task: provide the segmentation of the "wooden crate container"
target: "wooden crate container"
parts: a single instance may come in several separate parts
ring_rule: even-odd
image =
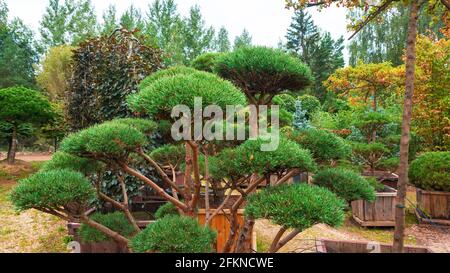
[[[339,240],[321,239],[316,240],[316,248],[317,252],[322,253],[392,253],[393,249],[392,245],[375,242],[359,241]],[[433,251],[427,248],[423,247],[409,246],[404,246],[405,253],[433,253]]]
[[[231,217],[230,210],[226,209],[217,214],[211,221],[210,227],[217,232],[217,236],[216,247],[218,253],[222,253],[221,252],[227,241],[228,237],[230,233],[230,223],[228,219]],[[200,209],[198,212],[198,220],[201,225],[205,224],[206,213],[204,209]],[[238,211],[238,222],[241,227],[244,223],[244,210],[242,209]],[[256,234],[253,230],[253,235],[250,242],[252,249],[256,251]],[[211,213],[215,212],[211,209]]]
[[[431,223],[450,226],[450,192],[427,191],[420,189],[416,189],[417,201],[418,207],[424,212],[425,212],[427,217],[425,217],[416,213],[421,223]]]
[[[351,204],[353,216],[353,218],[359,225],[364,226],[386,226],[388,227],[395,226],[395,209],[397,192],[395,189],[385,186],[386,192],[376,192],[376,199],[374,202],[370,202],[362,200],[353,201]]]

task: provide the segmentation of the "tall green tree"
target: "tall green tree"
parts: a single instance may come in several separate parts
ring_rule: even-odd
[[[316,25],[314,23],[310,14],[303,10],[296,10],[292,18],[292,21],[287,31],[286,37],[287,41],[286,47],[289,51],[293,52],[300,57],[303,62],[311,66],[314,51],[320,39],[320,35]]]
[[[314,90],[313,94],[317,97],[322,101],[326,100],[327,91],[323,84],[324,81],[337,69],[342,67],[345,65],[344,56],[343,58],[344,41],[343,37],[342,37],[335,41],[331,37],[330,33],[326,32],[321,36],[320,40],[317,45],[312,54],[312,58],[310,66],[312,72],[315,79],[314,84]]]
[[[38,61],[38,55],[33,34],[33,32],[19,19],[15,17],[12,21],[8,21],[8,10],[7,6],[4,2],[0,2],[0,84],[0,88],[11,87],[9,86],[20,85],[31,87],[35,85],[34,76],[34,66]]]
[[[42,45],[46,50],[50,47],[66,44],[75,44],[88,38],[94,36],[97,32],[97,20],[94,9],[90,0],[49,0],[49,5],[48,5],[40,23],[40,28],[39,28],[42,40]]]
[[[204,53],[212,49],[212,44],[214,37],[214,28],[207,26],[201,14],[200,9],[198,5],[191,7],[189,16],[183,20],[183,32],[184,46],[185,64],[190,64],[195,58]]]
[[[231,44],[229,38],[229,34],[226,28],[222,26],[218,32],[217,36],[214,42],[214,47],[217,52],[226,52],[230,51],[231,47]]]
[[[240,35],[235,38],[234,45],[234,49],[236,49],[247,46],[251,46],[252,44],[252,37],[249,32],[245,29],[244,29],[241,35]]]
[[[386,12],[377,21],[373,21],[367,24],[352,40],[349,46],[350,59],[349,60],[350,65],[355,66],[359,59],[365,63],[380,63],[388,61],[395,65],[399,65],[403,64],[403,57],[406,46],[406,42],[409,18],[409,12],[408,8],[402,5],[397,5],[390,10]],[[418,20],[418,33],[423,34],[431,31],[441,39],[442,35],[439,30],[444,24],[443,20],[437,23],[432,23],[433,19],[429,14],[424,13]],[[348,17],[352,20],[360,20],[363,15],[362,11],[357,9],[348,12]],[[421,7],[422,12],[425,7],[425,5]]]
[[[315,81],[311,93],[317,97],[323,102],[325,100],[327,92],[322,83],[325,80],[338,68],[343,67],[345,63],[343,57],[344,41],[342,37],[335,41],[328,32],[322,33],[319,31],[310,14],[303,10],[296,10],[293,16],[291,24],[287,31],[286,37],[287,41],[286,46],[287,51],[291,52],[298,57],[311,68]]]
[[[184,64],[183,45],[183,38],[182,33],[183,27],[183,23],[181,18],[177,11],[177,6],[173,0],[156,0],[149,6],[149,10],[147,14],[146,27],[146,33],[155,38],[154,43],[155,45],[164,50],[164,63],[168,65]]]
[[[141,11],[137,8],[132,5],[122,14],[122,15],[120,19],[120,25],[128,30],[132,30],[136,29],[143,30],[145,27],[145,22],[142,15]]]
[[[117,15],[117,10],[115,5],[111,5],[103,12],[102,19],[103,21],[101,27],[101,34],[103,35],[107,35],[111,34],[114,30],[118,28],[119,26]]]

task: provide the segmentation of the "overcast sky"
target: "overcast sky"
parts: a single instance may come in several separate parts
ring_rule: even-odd
[[[200,6],[202,14],[207,24],[211,25],[217,29],[222,26],[226,27],[230,34],[230,38],[233,42],[235,36],[239,35],[245,27],[253,37],[253,43],[259,45],[263,45],[276,47],[280,39],[284,41],[285,34],[290,22],[293,11],[285,9],[285,0],[175,0],[178,6],[178,10],[183,16],[187,16],[190,7],[196,4]],[[10,17],[19,17],[37,33],[39,24],[49,0],[6,0],[10,11]],[[309,10],[316,24],[323,30],[329,31],[334,38],[339,38],[342,34],[346,39],[349,35],[346,28],[345,8],[332,7],[319,12],[314,9]],[[125,10],[132,4],[140,9],[145,13],[148,9],[149,4],[154,0],[91,0],[96,9],[99,19],[104,11],[110,4],[116,5],[119,14]],[[345,54],[347,59],[348,55],[346,50]]]

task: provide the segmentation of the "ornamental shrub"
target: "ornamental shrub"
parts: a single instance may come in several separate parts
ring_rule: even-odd
[[[20,210],[25,210],[33,208],[42,209],[53,209],[57,210],[63,208],[72,210],[77,204],[79,209],[86,205],[95,198],[95,191],[91,183],[80,173],[65,169],[67,170],[56,170],[43,172],[39,172],[26,179],[21,180],[19,184],[12,192],[11,199],[15,207]],[[82,211],[72,211],[79,214]]]
[[[313,178],[314,184],[328,189],[333,192],[338,196],[349,202],[356,200],[361,200],[374,201],[376,197],[374,187],[363,177],[360,174],[353,171],[341,168],[327,168],[319,171]]]
[[[245,91],[248,96],[254,96],[257,94],[270,94],[275,95],[284,91],[299,91],[309,86],[312,82],[312,78],[310,69],[298,59],[277,49],[268,48],[260,47],[243,47],[219,57],[214,69],[217,74],[226,79],[230,80],[243,90]]]
[[[70,135],[61,142],[61,151],[75,155],[83,156],[92,155],[107,155],[117,157],[123,156],[139,147],[141,147],[147,143],[147,138],[135,125],[131,125],[120,120],[116,121],[112,121],[90,127],[79,132]],[[143,125],[139,121],[139,126]],[[128,122],[132,122],[129,119]]]
[[[379,142],[363,143],[353,142],[351,143],[354,159],[357,163],[360,162],[364,165],[368,166],[373,172],[376,166],[385,155],[389,154],[389,149],[383,144]]]
[[[167,216],[150,225],[131,240],[131,246],[134,252],[141,253],[149,252],[170,253],[209,253],[214,251],[213,244],[216,238],[216,233],[207,227],[203,227],[194,219],[186,217],[174,216]]]
[[[73,131],[79,130],[115,118],[128,117],[132,114],[124,101],[127,95],[137,93],[139,83],[147,76],[162,68],[161,51],[151,46],[146,46],[144,41],[140,37],[136,37],[133,32],[121,29],[111,35],[94,38],[79,44],[73,54],[73,72],[70,80],[66,99],[68,123]]]
[[[139,90],[143,90],[144,89],[155,82],[163,78],[167,77],[171,77],[177,75],[187,75],[198,72],[197,70],[189,67],[183,66],[175,66],[167,69],[161,70],[154,73],[148,76],[143,80],[141,82],[139,86]]]
[[[209,72],[213,72],[217,59],[224,53],[215,53],[211,52],[209,53],[205,53],[201,55],[200,55],[195,59],[192,62],[191,66],[195,69],[202,71]]]
[[[125,237],[131,237],[135,232],[134,228],[129,221],[122,212],[116,212],[112,213],[106,214],[97,213],[93,214],[90,219],[120,234]],[[111,238],[106,236],[105,234],[94,228],[88,225],[83,223],[78,231],[78,233],[82,239],[86,243],[92,243],[103,242],[112,240]]]
[[[297,98],[300,100],[302,105],[302,108],[306,111],[307,115],[308,120],[309,119],[313,113],[321,108],[321,104],[319,100],[314,96],[305,94]]]
[[[198,71],[187,75],[179,74],[169,77],[164,77],[152,83],[135,95],[129,97],[128,101],[131,108],[135,111],[143,112],[153,118],[160,119],[171,120],[170,114],[175,106],[182,105],[186,105],[192,112],[194,108],[194,98],[201,97],[203,106],[212,105],[216,105],[224,109],[229,105],[246,105],[246,99],[242,92],[236,88],[233,84],[220,78],[216,75],[206,72]]]
[[[155,218],[157,219],[161,219],[167,216],[175,216],[173,215],[179,216],[179,212],[177,208],[173,203],[169,202],[166,203],[158,208],[158,209],[155,213]]]
[[[312,172],[316,170],[316,165],[312,158],[311,153],[307,150],[301,148],[297,143],[282,136],[280,136],[278,148],[274,151],[261,151],[261,145],[267,142],[263,138],[259,138],[256,140],[248,140],[236,148],[236,152],[234,166],[235,170],[239,170],[240,174],[252,174],[250,173],[267,174],[277,173],[297,168],[303,171],[310,171]]]
[[[101,169],[102,169],[103,165],[99,161],[84,158],[73,155],[63,152],[56,152],[52,157],[52,159],[44,164],[40,171],[45,171],[43,172],[59,169],[67,169],[79,172],[85,174],[85,175],[92,174]]]
[[[393,172],[394,172],[398,169],[400,161],[400,158],[398,157],[390,157],[392,158],[382,159],[377,165],[377,169],[382,170]]]
[[[310,122],[308,118],[307,117],[307,111],[303,109],[302,104],[303,103],[299,100],[297,100],[295,104],[295,112],[293,115],[293,119],[292,126],[296,129],[300,130],[307,129],[311,128]]]
[[[267,188],[249,196],[246,207],[245,213],[246,217],[256,218],[254,219],[262,218],[269,219],[274,223],[289,228],[294,228],[302,231],[316,224],[323,223],[332,226],[338,226],[342,224],[344,220],[344,209],[346,205],[343,200],[339,198],[327,189],[312,185],[302,184],[296,184],[292,185],[284,185]]]
[[[411,163],[409,170],[409,181],[415,186],[424,190],[441,191],[450,192],[450,154],[449,150],[444,152],[431,152],[425,153],[420,156]]]
[[[283,109],[290,113],[294,113],[296,110],[295,103],[296,105],[296,98],[293,96],[289,94],[279,94],[281,95],[276,95],[273,99],[272,104],[275,105],[279,105],[280,109]]]
[[[310,150],[313,155],[314,159],[318,161],[323,163],[330,160],[335,160],[344,159],[348,157],[351,153],[351,149],[344,139],[329,131],[325,130],[320,130],[312,128],[310,129],[300,131],[296,130],[288,132],[287,136],[294,141],[304,148]]]

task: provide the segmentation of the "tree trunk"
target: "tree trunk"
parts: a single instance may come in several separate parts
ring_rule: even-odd
[[[16,153],[18,140],[17,139],[17,127],[15,126],[13,126],[12,131],[13,129],[11,137],[8,151],[7,160],[8,164],[14,164],[15,162]]]
[[[238,240],[236,246],[235,253],[252,253],[252,246],[251,241],[252,243],[253,229],[255,224],[255,220],[251,218],[250,219],[246,219],[240,233],[238,237]]]
[[[412,100],[414,89],[416,50],[416,42],[419,6],[419,1],[415,0],[411,2],[410,11],[408,32],[406,52],[406,79],[402,127],[402,131],[400,147],[400,156],[399,175],[397,199],[397,203],[395,211],[395,229],[393,247],[394,252],[402,253],[404,249],[405,210],[405,205],[406,189],[408,178],[408,169],[409,147],[410,130],[412,106]]]

